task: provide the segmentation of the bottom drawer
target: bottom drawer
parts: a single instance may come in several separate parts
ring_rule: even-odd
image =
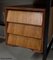
[[[7,43],[11,45],[13,45],[23,47],[32,49],[40,51],[42,50],[42,40],[31,38],[26,37],[22,36],[18,36],[9,34]]]

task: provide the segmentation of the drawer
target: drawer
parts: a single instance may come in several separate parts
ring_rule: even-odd
[[[14,45],[16,45],[16,37],[15,39],[16,35],[15,37],[13,35],[13,37],[9,34],[7,42],[7,44]]]
[[[33,38],[37,38],[41,39],[42,37],[42,27],[32,26],[28,26],[26,25],[24,29],[24,36],[33,37]]]
[[[20,23],[30,24],[35,25],[42,25],[43,15],[43,13],[39,12],[33,12],[21,11],[15,11],[9,10],[7,16],[7,22],[11,22]]]
[[[25,47],[23,48],[28,48],[40,51],[41,49],[42,51],[41,47],[42,49],[42,42],[43,44],[42,40],[31,38],[27,38],[22,36],[18,36],[9,34],[8,40],[8,44],[12,44],[11,45],[15,44],[16,46]]]
[[[42,37],[42,27],[33,26],[29,25],[17,24],[9,23],[8,26],[7,32],[10,33],[20,35],[30,37],[37,38],[41,39]]]
[[[8,25],[7,32],[9,33],[16,34],[23,35],[24,27],[24,25],[18,24],[9,23]]]

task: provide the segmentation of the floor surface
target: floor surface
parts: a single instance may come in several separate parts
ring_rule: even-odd
[[[6,46],[6,44],[4,43],[0,43],[0,60],[42,60],[42,55],[40,54],[41,55],[36,55],[32,50],[24,48],[18,47],[14,47]],[[53,60],[53,51],[51,50],[48,56],[47,60]]]

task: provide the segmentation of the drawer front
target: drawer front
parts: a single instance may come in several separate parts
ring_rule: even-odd
[[[10,33],[20,35],[30,37],[36,38],[40,38],[41,40],[42,36],[42,27],[32,26],[28,25],[18,24],[9,23],[8,26],[7,32]]]
[[[37,39],[24,37],[22,36],[18,36],[9,34],[8,40],[8,44],[14,45],[22,47],[28,48],[40,51],[41,49],[42,51],[41,47],[42,49],[42,41]]]
[[[41,27],[33,26],[25,26],[24,32],[24,36],[33,37],[33,38],[37,38],[41,39],[42,37],[42,28]]]
[[[43,15],[43,13],[39,12],[31,12],[19,11],[15,11],[9,10],[8,13],[7,18],[7,22],[11,22],[22,23],[35,25],[42,25]]]
[[[18,24],[9,23],[8,26],[7,32],[10,33],[14,34],[23,35],[24,27],[24,25]]]

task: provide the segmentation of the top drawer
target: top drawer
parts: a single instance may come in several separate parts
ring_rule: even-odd
[[[7,16],[7,22],[11,22],[20,23],[30,24],[35,25],[42,25],[43,15],[43,13],[41,12],[35,12],[23,11],[19,11],[9,10]]]

